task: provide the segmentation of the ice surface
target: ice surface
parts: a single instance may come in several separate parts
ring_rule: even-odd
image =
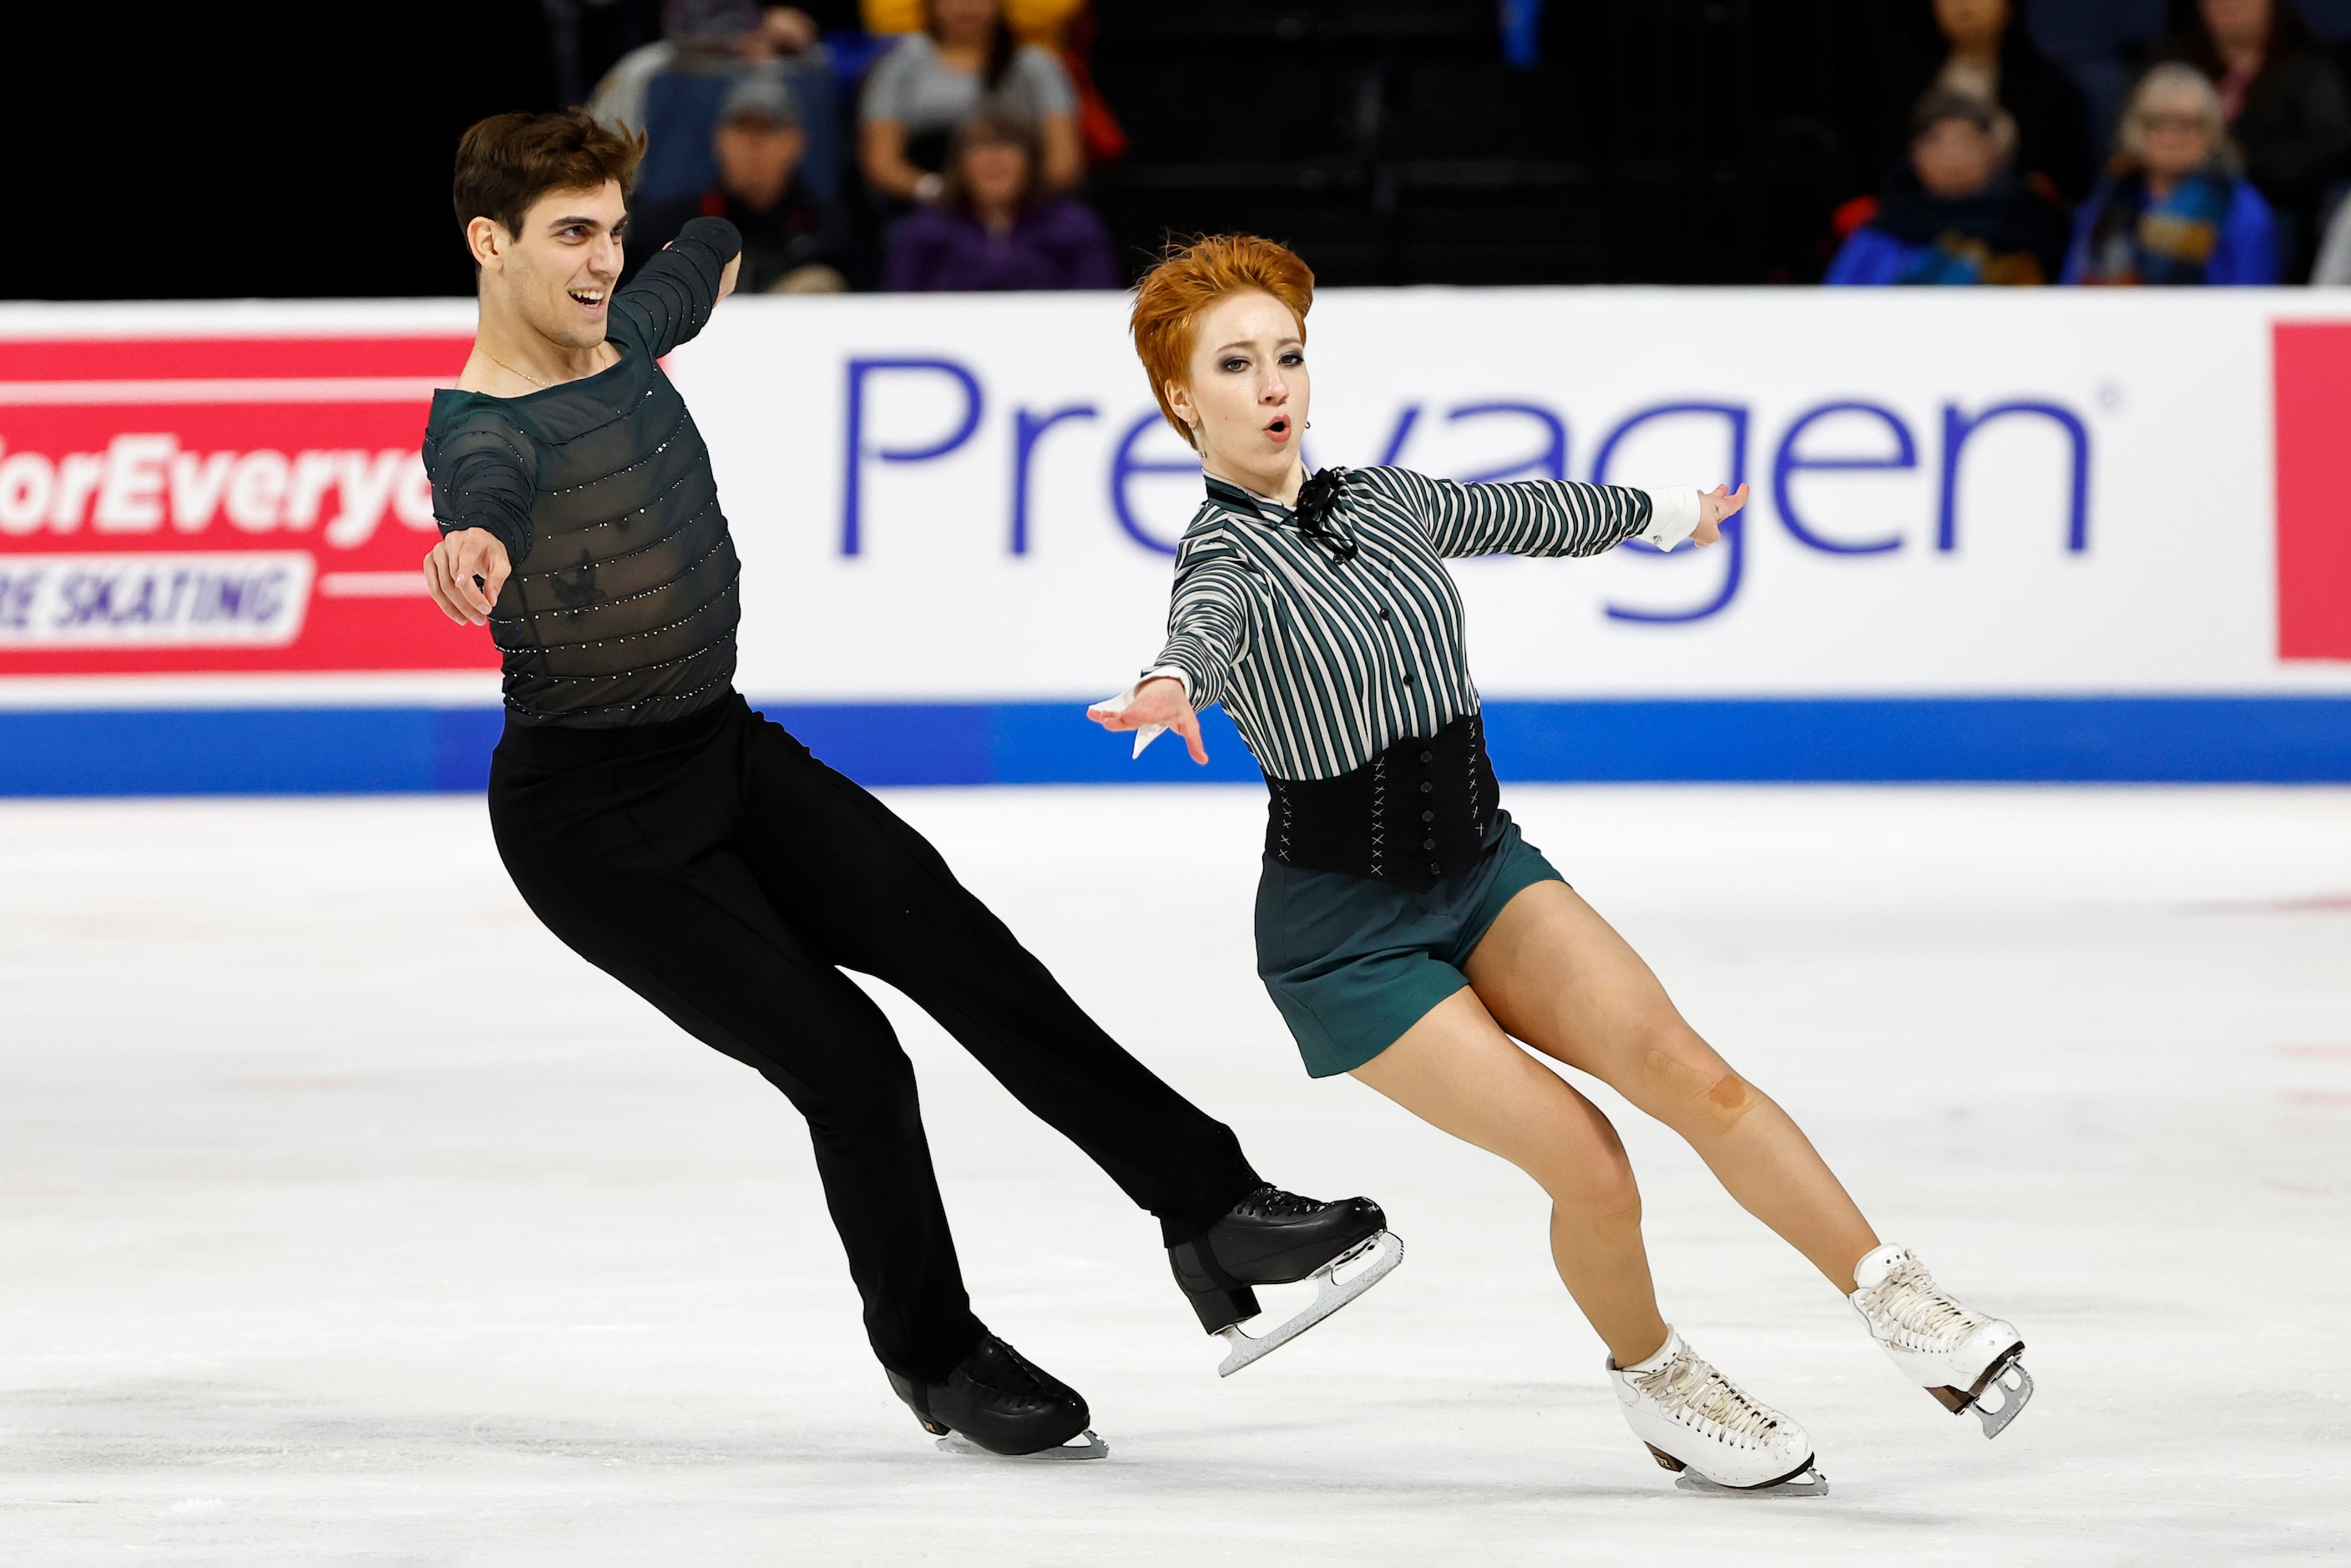
[[[1376,1195],[1410,1248],[1409,1264],[1322,1328],[1229,1381],[1169,1278],[1153,1225],[896,998],[978,1309],[1009,1340],[1090,1396],[1108,1460],[1025,1468],[939,1455],[871,1363],[798,1121],[774,1092],[554,946],[510,891],[471,800],[0,805],[0,1562],[653,1563],[925,1561],[1068,1563],[2250,1563],[2343,1554],[2351,1511],[2351,792],[1512,789],[1527,831],[1649,957],[1698,1027],[1798,1115],[1887,1237],[1914,1246],[1958,1294],[2022,1326],[2039,1397],[1997,1444],[1898,1379],[1842,1301],[1719,1192],[1687,1149],[1605,1096],[1635,1157],[1667,1312],[1708,1357],[1812,1429],[1833,1496],[1767,1505],[1677,1493],[1614,1413],[1597,1345],[1551,1273],[1532,1184],[1345,1081],[1309,1082],[1253,976],[1249,927],[1258,800],[1245,790],[904,792],[892,798],[1136,1052],[1236,1126],[1267,1176],[1309,1193]],[[554,971],[562,995],[520,994],[508,977]]]

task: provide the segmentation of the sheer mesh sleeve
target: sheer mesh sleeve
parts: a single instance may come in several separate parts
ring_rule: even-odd
[[[485,418],[473,422],[428,447],[426,456],[432,480],[434,516],[444,536],[474,527],[488,530],[505,545],[511,563],[519,567],[532,544],[531,512],[536,492],[537,454],[532,443],[501,421]]]
[[[634,281],[615,296],[615,308],[630,317],[656,360],[696,336],[708,320],[716,304],[725,267],[742,251],[742,238],[734,225],[724,218],[700,217],[686,223],[675,240],[648,261]]]

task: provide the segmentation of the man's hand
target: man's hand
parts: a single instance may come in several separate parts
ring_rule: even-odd
[[[1192,760],[1203,766],[1208,762],[1196,716],[1179,680],[1162,675],[1141,683],[1131,700],[1122,707],[1107,703],[1088,708],[1088,716],[1113,732],[1124,732],[1156,727],[1173,730],[1184,739]]]
[[[454,622],[486,625],[511,567],[504,543],[487,530],[475,527],[446,535],[424,558],[423,568],[428,590],[435,603]]]
[[[1749,486],[1744,482],[1734,494],[1725,485],[1700,496],[1701,514],[1698,525],[1690,537],[1696,545],[1702,547],[1717,542],[1720,538],[1719,524],[1741,509],[1749,497]]]

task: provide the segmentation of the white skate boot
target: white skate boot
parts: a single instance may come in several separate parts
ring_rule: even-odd
[[[1620,1369],[1611,1359],[1607,1367],[1628,1424],[1662,1468],[1679,1473],[1676,1484],[1679,1490],[1816,1497],[1827,1494],[1828,1479],[1814,1468],[1814,1452],[1808,1436],[1793,1420],[1747,1395],[1687,1346],[1677,1333],[1670,1330],[1665,1346],[1646,1362]]]
[[[1849,1299],[1903,1375],[1923,1386],[1955,1415],[1973,1409],[1987,1437],[1996,1437],[2018,1415],[2033,1393],[2033,1382],[2020,1360],[2024,1344],[2013,1324],[1966,1309],[1940,1288],[1909,1250],[1887,1244],[1867,1254],[1855,1268],[1856,1289]]]

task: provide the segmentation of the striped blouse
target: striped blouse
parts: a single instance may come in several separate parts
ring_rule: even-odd
[[[1694,486],[1657,492],[1552,481],[1465,485],[1390,466],[1346,470],[1343,498],[1332,507],[1325,528],[1356,547],[1352,559],[1335,539],[1307,534],[1289,509],[1214,477],[1179,546],[1165,647],[1146,674],[1180,678],[1196,710],[1221,702],[1266,772],[1288,779],[1332,779],[1351,772],[1404,737],[1430,735],[1479,706],[1464,653],[1462,601],[1442,559],[1481,555],[1592,556],[1638,536],[1668,549],[1696,529],[1700,508]]]

